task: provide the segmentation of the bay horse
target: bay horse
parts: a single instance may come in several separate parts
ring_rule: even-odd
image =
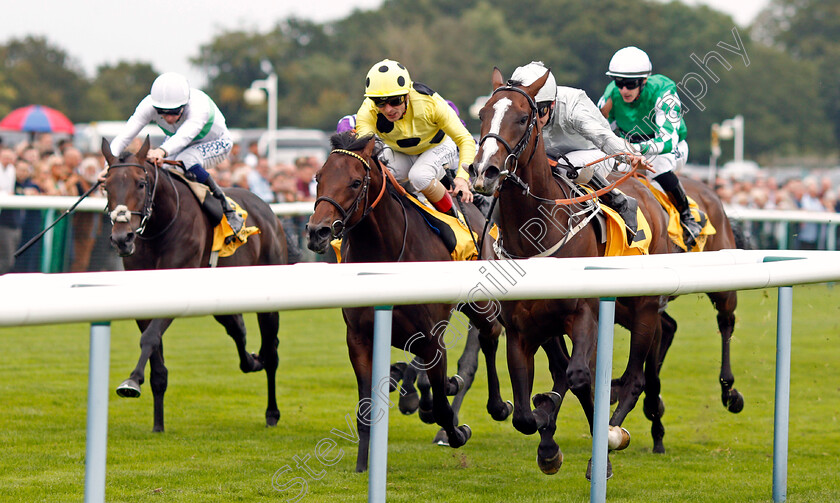
[[[721,339],[721,363],[719,376],[722,404],[729,412],[738,413],[744,408],[744,397],[734,386],[734,375],[731,367],[730,344],[735,324],[735,310],[737,306],[737,291],[722,291],[706,293],[717,313],[716,319]],[[703,251],[713,251],[747,247],[743,236],[735,232],[725,212],[722,202],[713,189],[703,182],[686,177],[680,177],[687,194],[697,203],[716,230],[715,234],[707,236]],[[664,429],[661,419],[664,412],[664,404],[658,395],[659,389],[646,389],[643,404],[644,415],[652,422],[651,431],[653,442],[653,453],[664,453],[665,449],[663,441]],[[662,336],[660,345],[656,373],[660,371],[677,329],[677,323],[667,312],[662,311]],[[617,319],[622,317],[617,310]],[[614,381],[614,389],[618,383]]]
[[[143,270],[209,267],[214,227],[190,187],[164,169],[156,166],[145,159],[150,145],[148,136],[137,153],[124,152],[114,155],[103,138],[102,153],[110,166],[103,185],[107,195],[107,209],[112,219],[111,242],[121,256],[125,270]],[[229,188],[225,192],[248,212],[247,226],[259,226],[260,233],[252,235],[233,255],[217,259],[219,267],[286,264],[288,260],[287,244],[282,226],[268,205],[248,190]],[[246,351],[246,328],[241,314],[214,315],[235,343],[242,372],[266,371],[268,398],[265,417],[267,426],[277,425],[280,415],[276,400],[275,377],[278,364],[278,342],[279,316],[277,312],[256,313],[261,335],[259,355]],[[141,354],[136,367],[116,391],[121,397],[140,397],[146,363],[150,365],[150,381],[154,404],[154,432],[164,432],[164,395],[167,388],[168,371],[164,363],[162,336],[173,321],[169,318],[136,321],[142,333],[140,339]]]
[[[534,98],[547,79],[548,72],[529,86],[509,81],[506,86],[497,67],[492,75],[493,93],[480,112],[481,134],[476,159],[470,169],[475,189],[482,194],[494,194],[498,199],[497,221],[501,235],[498,255],[516,258],[541,256],[564,257],[596,257],[605,255],[605,248],[591,219],[587,221],[595,207],[561,206],[555,201],[571,199],[572,189],[554,178],[546,154]],[[502,304],[502,322],[506,329],[508,364],[514,396],[513,426],[524,434],[540,433],[541,438],[537,453],[538,464],[545,474],[556,473],[562,462],[562,453],[553,438],[556,427],[556,417],[565,392],[570,389],[580,402],[592,429],[593,416],[592,377],[598,330],[598,299],[505,300]],[[658,359],[661,334],[660,313],[667,300],[660,295],[617,299],[624,308],[626,326],[631,332],[630,351],[626,369],[617,383],[617,406],[608,424],[618,428],[635,405],[644,387],[658,391]],[[673,253],[677,247],[668,239],[665,213],[650,192],[638,180],[626,179],[620,189],[635,198],[651,229],[649,254]],[[559,346],[567,361],[554,361],[552,392],[537,394],[533,400],[535,410],[530,405],[534,374],[534,355],[539,346]],[[544,222],[542,235],[535,239],[532,232],[524,232],[535,219]],[[564,334],[572,341],[571,354],[566,349]]]
[[[386,169],[379,160],[373,135],[357,138],[352,131],[331,136],[332,151],[316,175],[317,199],[307,226],[308,248],[322,254],[333,238],[342,238],[342,262],[395,262],[451,260],[450,252],[416,208],[389,183]],[[451,303],[394,306],[391,345],[414,354],[421,360],[432,391],[431,417],[445,431],[450,447],[457,448],[469,441],[471,431],[468,426],[458,424],[457,410],[451,407],[447,397],[464,391],[472,377],[464,375],[459,360],[459,373],[447,380],[447,355],[441,327],[447,323],[453,311]],[[371,398],[374,307],[342,308],[350,360],[356,377],[360,404]],[[491,391],[487,407],[494,419],[503,420],[511,411],[499,396],[498,378],[495,372],[495,352],[501,326],[484,303],[470,303],[457,306],[479,331],[478,339],[486,358]],[[357,417],[359,439],[356,470],[360,472],[367,469],[370,428],[369,412],[360,407]],[[473,229],[481,229],[485,218],[474,205],[468,204],[463,207]],[[391,391],[396,387],[392,366]]]

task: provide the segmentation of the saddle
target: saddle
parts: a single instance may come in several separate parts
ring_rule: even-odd
[[[683,239],[683,230],[681,225],[680,214],[667,195],[657,186],[652,185],[651,181],[646,178],[639,178],[641,182],[645,184],[653,194],[662,207],[666,210],[669,216],[668,233],[671,240],[684,251],[691,251],[694,252],[703,251],[707,240],[709,236],[716,234],[716,230],[707,216],[700,208],[696,201],[690,197],[686,195],[691,212],[695,220],[701,226],[701,234],[696,239],[696,244],[691,250],[687,250],[686,246]]]
[[[260,229],[255,226],[244,226],[237,238],[224,215],[221,201],[214,197],[207,186],[192,180],[176,170],[166,169],[168,173],[175,179],[186,184],[196,198],[208,217],[213,231],[213,242],[211,248],[211,266],[215,266],[217,258],[230,256],[241,246],[246,243],[249,236],[260,233]],[[248,212],[231,198],[227,197],[228,201],[242,217],[247,224]]]

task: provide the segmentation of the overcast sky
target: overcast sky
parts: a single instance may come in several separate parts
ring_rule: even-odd
[[[276,22],[291,15],[320,22],[344,17],[356,9],[366,10],[380,6],[383,0],[206,0],[84,0],[77,2],[62,0],[14,0],[3,3],[4,23],[0,42],[5,43],[11,38],[20,38],[27,35],[41,35],[81,63],[88,75],[93,76],[98,65],[126,60],[150,62],[158,71],[177,71],[199,81],[199,74],[189,64],[188,59],[197,55],[199,46],[207,43],[224,30],[253,29],[265,32],[274,26]],[[769,0],[681,0],[689,4],[706,4],[731,15],[742,26],[748,24]],[[152,33],[166,33],[157,37]]]

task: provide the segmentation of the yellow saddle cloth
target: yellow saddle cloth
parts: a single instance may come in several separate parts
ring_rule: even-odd
[[[226,257],[231,255],[241,246],[247,242],[248,237],[254,234],[260,233],[259,227],[254,226],[248,227],[244,225],[238,234],[234,234],[233,230],[229,224],[226,216],[223,216],[222,220],[214,229],[213,242],[211,252],[219,252],[219,257]],[[228,202],[233,206],[237,213],[242,216],[243,222],[247,223],[248,212],[229,197],[227,197]]]
[[[479,238],[476,232],[471,232],[464,222],[465,218],[463,214],[455,208],[461,218],[456,218],[444,213],[438,211],[424,204],[410,194],[405,194],[409,201],[417,207],[417,209],[428,214],[429,218],[427,220],[428,225],[435,227],[435,220],[444,225],[448,226],[454,234],[454,243],[447,244],[447,248],[451,248],[450,253],[452,260],[459,261],[467,261],[477,259],[478,255],[475,244]],[[341,239],[336,239],[331,241],[338,262],[342,262],[341,253]]]
[[[647,179],[641,179],[642,182],[646,184],[663,208],[668,212],[669,218],[668,231],[670,239],[683,250],[687,250],[683,237],[683,229],[681,224],[680,215],[678,211],[671,201],[667,194],[651,185]],[[687,196],[691,212],[695,220],[701,226],[701,234],[697,237],[695,246],[690,251],[694,252],[699,251],[703,251],[707,240],[708,236],[716,234],[716,230],[707,216],[699,207],[694,199]]]

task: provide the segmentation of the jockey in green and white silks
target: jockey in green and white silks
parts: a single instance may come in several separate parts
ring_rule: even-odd
[[[684,189],[674,171],[678,170],[686,164],[689,150],[685,140],[686,126],[682,116],[682,108],[675,83],[664,75],[652,74],[652,65],[646,53],[637,47],[629,46],[617,51],[610,61],[607,75],[613,78],[598,103],[602,113],[634,152],[644,155],[652,165],[654,179],[663,189],[678,210],[684,231],[684,241],[690,251],[701,231],[701,227],[692,216]]]
[[[146,125],[155,122],[168,137],[159,147],[149,150],[146,158],[153,163],[158,163],[165,158],[183,162],[184,169],[199,182],[208,185],[214,197],[221,200],[225,215],[234,232],[238,234],[244,222],[228,202],[223,193],[207,170],[214,167],[227,158],[233,144],[223,115],[211,98],[201,90],[190,87],[186,78],[178,73],[163,73],[153,81],[150,93],[138,105],[122,131],[110,144],[111,152],[118,156]]]

